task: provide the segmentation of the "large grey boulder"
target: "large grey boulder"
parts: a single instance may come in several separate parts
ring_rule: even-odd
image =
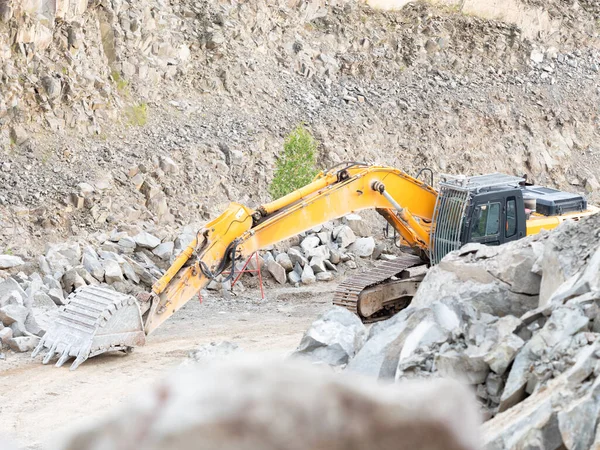
[[[169,261],[173,253],[174,249],[174,242],[164,242],[155,247],[152,252],[155,255],[164,261]]]
[[[0,308],[0,321],[6,326],[11,325],[16,322],[20,324],[24,324],[28,314],[29,310],[25,306],[16,304],[8,304]]]
[[[317,236],[313,235],[309,235],[302,241],[300,245],[303,251],[306,253],[320,245],[320,240]]]
[[[520,403],[497,415],[482,426],[482,431],[484,448],[492,450],[514,448],[534,448],[554,450],[563,449],[589,449],[596,432],[598,417],[598,404],[600,397],[599,387],[600,381],[596,376],[595,369],[600,362],[599,356],[600,344],[596,342],[580,349],[574,357],[574,365],[557,377],[549,381],[544,389],[540,389]]]
[[[488,247],[477,244],[468,244],[464,249],[450,253],[437,265],[429,270],[412,302],[415,307],[425,307],[433,301],[452,303],[460,303],[480,313],[485,313],[500,317],[508,315],[520,316],[526,312],[538,306],[538,295],[541,278],[531,270],[540,252],[537,238],[530,238],[497,247]]]
[[[301,279],[302,283],[305,284],[311,284],[315,282],[316,278],[314,273],[310,265],[306,264],[302,272]]]
[[[283,252],[281,253],[280,253],[275,257],[275,261],[283,267],[286,271],[287,272],[293,270],[293,264],[288,254],[284,252]]]
[[[550,234],[544,247],[543,255],[538,262],[539,270],[542,274],[540,293],[540,306],[546,305],[559,286],[578,273],[600,246],[600,214],[596,214],[577,221],[566,221]]]
[[[94,450],[102,448],[120,448],[134,442],[139,446],[142,435],[144,448],[155,450],[213,449],[228,450],[293,450],[316,449],[340,450],[370,448],[381,450],[411,450],[418,449],[439,450],[474,450],[480,448],[477,430],[479,418],[474,400],[466,388],[449,381],[415,382],[382,386],[373,381],[354,376],[343,376],[299,362],[283,362],[259,360],[255,357],[244,361],[223,361],[200,367],[190,366],[169,375],[168,380],[158,383],[131,402],[108,416],[71,430],[59,450]],[[146,434],[148,417],[152,417],[152,431]]]
[[[362,238],[357,238],[353,244],[349,246],[348,250],[360,257],[370,257],[373,253],[375,246],[375,242],[373,237],[360,237]]]
[[[111,284],[116,282],[120,282],[124,280],[123,273],[120,266],[118,262],[111,260],[104,260],[103,264],[105,271],[105,279],[107,283]]]
[[[86,271],[90,273],[95,279],[101,282],[104,281],[104,276],[105,270],[103,266],[98,257],[90,253],[86,252],[82,258],[82,264]]]
[[[0,255],[0,270],[9,269],[20,266],[24,264],[24,262],[21,257],[10,255]]]
[[[534,334],[518,353],[510,370],[500,402],[500,412],[510,408],[521,401],[527,396],[526,387],[532,379],[531,367],[536,362],[553,353],[555,348],[565,343],[571,337],[581,331],[586,330],[589,324],[589,319],[579,305],[571,305],[558,308],[554,311],[541,330]]]
[[[290,248],[287,253],[293,265],[300,264],[303,268],[308,262],[308,261],[304,256],[298,249],[294,248]]]
[[[286,270],[278,263],[273,259],[269,259],[267,263],[267,269],[276,281],[281,284],[285,284],[286,280]]]
[[[151,250],[155,248],[161,244],[161,240],[157,237],[147,232],[141,232],[134,236],[133,239],[136,245],[142,248],[150,249]]]
[[[343,249],[345,249],[356,241],[356,236],[350,227],[346,225],[341,225],[341,226],[334,228],[332,235],[338,245]]]
[[[334,307],[313,322],[305,333],[298,347],[293,355],[299,357],[306,357],[313,361],[325,363],[334,366],[344,365],[355,355],[362,345],[366,334],[365,327],[357,316],[344,308]]]
[[[18,282],[11,277],[10,277],[0,282],[0,306],[3,306],[2,302],[6,296],[15,292],[19,295],[21,299],[27,298],[27,294],[21,287]]]

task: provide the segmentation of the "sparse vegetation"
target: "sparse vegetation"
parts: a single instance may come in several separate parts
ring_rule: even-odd
[[[310,132],[303,125],[299,125],[289,134],[284,143],[283,152],[277,160],[274,177],[269,187],[269,191],[273,199],[279,198],[311,182],[317,173],[316,162],[317,148],[318,144]]]
[[[144,126],[147,122],[147,115],[148,115],[146,103],[139,103],[141,104],[126,107],[125,112],[128,124],[132,126]]]
[[[112,70],[114,71],[111,71],[111,77],[115,83],[118,91],[121,94],[128,94],[128,83],[125,79],[121,77],[120,73],[116,70]]]

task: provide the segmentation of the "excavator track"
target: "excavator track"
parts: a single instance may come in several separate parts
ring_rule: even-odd
[[[368,289],[381,284],[387,281],[409,268],[424,264],[419,256],[404,254],[393,260],[384,262],[371,269],[348,278],[340,284],[334,294],[333,300],[333,304],[339,306],[343,307],[356,314],[365,322],[372,322],[386,319],[408,305],[407,299],[402,297],[393,302],[385,301],[385,307],[372,314],[366,315],[362,313],[361,302],[361,295]],[[415,291],[422,276],[414,279],[402,280],[400,282],[410,283]]]

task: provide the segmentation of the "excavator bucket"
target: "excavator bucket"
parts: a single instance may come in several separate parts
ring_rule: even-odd
[[[97,286],[86,286],[78,289],[68,297],[66,305],[61,308],[57,318],[54,323],[47,331],[32,354],[32,358],[36,356],[43,350],[48,350],[43,359],[43,365],[49,362],[55,357],[59,357],[55,367],[60,367],[71,358],[75,358],[69,370],[74,370],[88,358],[110,351],[123,350],[127,351],[133,347],[144,345],[145,341],[145,336],[139,305],[134,297],[105,288]]]

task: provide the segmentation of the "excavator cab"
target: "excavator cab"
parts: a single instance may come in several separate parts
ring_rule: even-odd
[[[430,241],[430,259],[432,264],[437,264],[450,251],[459,249],[464,244],[473,242],[489,245],[497,245],[520,239],[542,228],[552,228],[557,225],[556,221],[547,221],[548,218],[557,217],[564,218],[571,214],[587,211],[587,202],[582,195],[559,191],[554,189],[527,184],[524,178],[495,173],[481,176],[465,177],[445,175],[440,183],[439,194],[436,203]]]

